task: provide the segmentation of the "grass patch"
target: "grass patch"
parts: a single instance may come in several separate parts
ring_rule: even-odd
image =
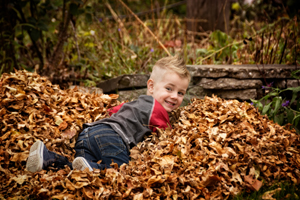
[[[290,200],[299,199],[300,194],[299,185],[297,185],[287,182],[277,182],[270,186],[264,186],[258,191],[248,192],[250,191],[244,191],[240,194],[232,198],[231,200],[261,200],[266,199],[273,200],[281,200],[285,199],[286,200]]]

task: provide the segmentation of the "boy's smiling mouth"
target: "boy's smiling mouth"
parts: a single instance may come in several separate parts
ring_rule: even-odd
[[[175,106],[176,104],[177,103],[173,103],[165,100],[166,103],[172,106]]]

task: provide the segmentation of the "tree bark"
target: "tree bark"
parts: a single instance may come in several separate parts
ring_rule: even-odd
[[[63,14],[63,19],[60,25],[59,30],[58,37],[58,41],[54,48],[52,55],[48,61],[49,63],[48,70],[54,69],[58,69],[57,68],[63,56],[63,48],[64,42],[66,42],[68,38],[68,30],[71,19],[71,16],[70,11],[67,7],[66,5],[66,1],[64,0],[64,5],[62,10]]]
[[[0,19],[4,19],[0,21],[0,43],[2,51],[0,54],[0,74],[4,73],[5,72],[7,73],[13,71],[13,69],[19,69],[19,68],[15,55],[15,51],[13,43],[15,34],[14,35],[14,30],[13,30],[16,25],[16,16],[15,12],[11,9],[9,8],[11,3],[10,0],[4,0],[0,5]]]
[[[187,0],[187,30],[195,32],[202,32],[219,30],[228,33],[229,31],[230,8],[232,0]]]

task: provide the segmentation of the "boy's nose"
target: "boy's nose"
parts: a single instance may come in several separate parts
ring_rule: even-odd
[[[171,94],[171,98],[176,99],[177,99],[178,95],[177,92],[174,92]]]

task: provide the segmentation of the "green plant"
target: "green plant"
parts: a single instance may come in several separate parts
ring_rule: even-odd
[[[237,59],[237,52],[239,45],[243,43],[243,41],[234,41],[230,36],[225,33],[221,31],[217,30],[217,31],[212,32],[209,37],[209,44],[207,48],[203,49],[204,48],[198,49],[197,50],[197,56],[198,56],[197,60],[197,64],[203,64],[202,62],[208,58],[212,58],[214,64],[223,64],[227,62],[232,59]]]
[[[232,200],[252,200],[271,199],[279,199],[277,200],[284,199],[288,199],[292,200],[295,199],[299,199],[300,191],[298,188],[298,186],[288,182],[277,182],[269,186],[263,186],[259,191],[255,191],[250,193],[245,191],[238,195],[233,197]]]
[[[1,65],[0,73],[13,71],[13,68],[18,69],[26,68],[29,71],[38,70],[39,73],[49,75],[49,72],[53,73],[58,70],[61,61],[65,58],[63,52],[69,35],[71,24],[75,30],[74,24],[79,17],[85,17],[83,21],[88,25],[91,19],[90,7],[82,1],[78,0],[62,1],[56,0],[52,1],[46,0],[45,1],[29,0],[19,1],[14,0],[4,2],[4,12],[0,13],[0,24],[2,28],[0,38],[2,53],[0,53]]]
[[[264,116],[265,114],[272,120],[280,125],[284,125],[289,123],[293,125],[294,127],[298,127],[300,119],[300,101],[299,97],[300,91],[300,86],[296,87],[292,87],[284,89],[276,88],[272,87],[272,83],[266,86],[262,87],[269,92],[265,96],[258,100],[251,99],[253,105],[257,107]],[[296,79],[300,80],[300,77],[296,74],[300,73],[300,69],[296,71],[292,72],[292,77],[296,78]]]
[[[299,63],[300,58],[298,53],[299,49],[299,44],[300,39],[298,34],[299,30],[297,18],[293,19],[282,17],[272,23],[267,24],[260,22],[255,22],[256,30],[253,28],[254,22],[240,22],[240,17],[235,17],[233,20],[234,25],[238,20],[239,26],[243,26],[242,31],[233,26],[230,34],[228,35],[225,33],[217,30],[211,33],[205,47],[197,48],[196,54],[198,57],[195,64],[275,64],[294,64]]]
[[[282,14],[274,21],[259,21],[248,19],[237,13],[230,23],[231,29],[228,34],[219,31],[209,32],[192,32],[187,29],[185,15],[178,15],[180,7],[169,7],[178,1],[172,0],[134,0],[122,0],[141,19],[141,23],[118,1],[76,0],[61,1],[57,0],[34,1],[30,0],[19,1],[18,0],[5,1],[5,12],[0,13],[0,24],[2,29],[0,37],[1,48],[0,55],[0,73],[10,72],[14,69],[26,69],[30,71],[36,70],[39,74],[47,76],[53,83],[62,85],[67,83],[93,85],[99,81],[125,74],[142,74],[149,73],[155,61],[162,57],[169,55],[158,42],[163,44],[171,54],[183,53],[188,65],[199,64],[296,64],[300,61],[299,46],[299,18],[293,18]],[[153,32],[154,36],[150,34],[145,25]]]

